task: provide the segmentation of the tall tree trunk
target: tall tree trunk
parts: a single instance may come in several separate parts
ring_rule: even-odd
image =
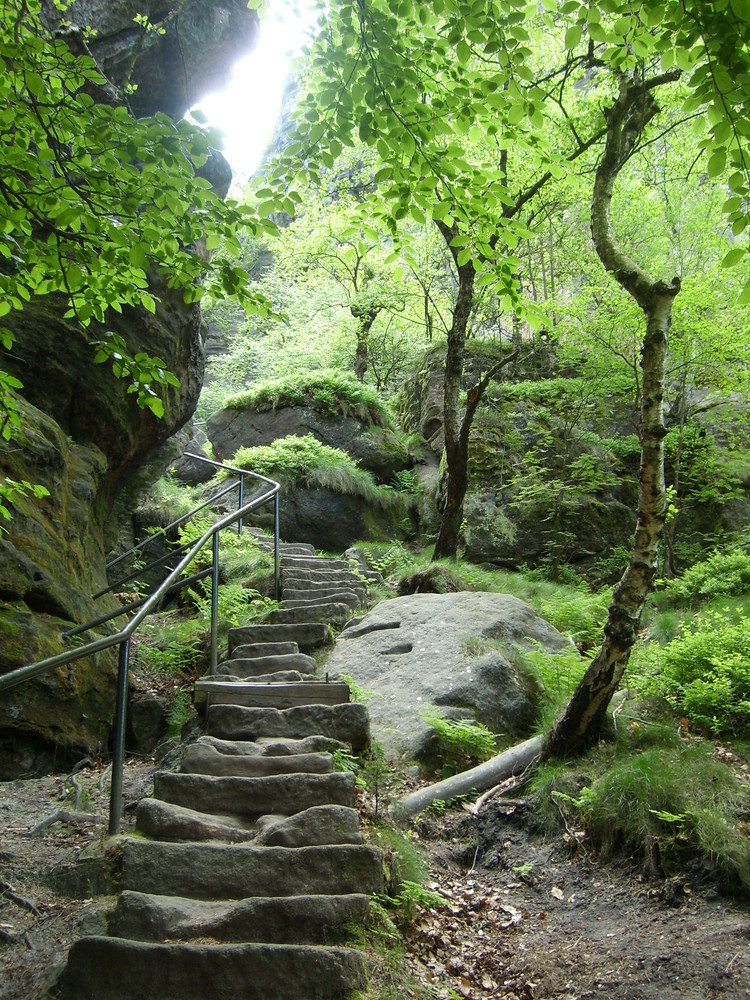
[[[370,331],[380,310],[379,308],[372,308],[366,311],[353,305],[349,307],[353,316],[358,320],[356,349],[354,363],[354,375],[360,382],[364,382],[364,377],[367,370],[369,361],[368,354],[368,340]]]
[[[645,316],[646,328],[641,351],[642,383],[639,429],[641,452],[638,492],[638,514],[633,546],[628,566],[613,593],[601,646],[563,713],[545,739],[544,756],[561,755],[577,751],[597,738],[606,722],[606,708],[620,682],[637,634],[638,623],[657,569],[659,545],[665,518],[666,502],[664,479],[664,434],[663,403],[666,356],[673,301],[680,288],[679,277],[668,283],[652,279],[622,251],[612,231],[610,213],[613,186],[645,125],[659,112],[652,90],[675,77],[669,74],[647,81],[621,76],[618,100],[607,113],[607,134],[604,153],[597,169],[592,201],[592,234],[596,250],[605,267],[635,299]]]
[[[475,272],[471,260],[459,267],[455,248],[450,247],[450,242],[457,234],[457,228],[437,223],[454,257],[458,276],[458,290],[450,329],[447,340],[444,388],[443,420],[446,487],[438,538],[434,549],[433,560],[456,555],[459,531],[463,518],[463,504],[468,483],[468,431],[462,436],[460,416],[460,398],[465,349],[466,332],[473,303]]]

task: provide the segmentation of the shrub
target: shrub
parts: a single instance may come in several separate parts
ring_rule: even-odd
[[[637,657],[638,666],[644,672],[643,685],[645,693],[664,697],[672,707],[696,725],[718,735],[745,736],[750,735],[750,624],[744,615],[733,621],[728,613],[709,610],[701,618],[684,622],[681,634],[661,648],[655,642],[641,648]]]
[[[738,546],[724,551],[714,550],[709,557],[687,569],[681,578],[665,581],[664,586],[668,593],[681,600],[739,594],[750,588],[750,554],[743,548]]]
[[[606,620],[611,597],[611,589],[605,589],[594,593],[580,591],[576,593],[556,592],[542,599],[541,604],[541,614],[562,633],[567,634],[583,650],[591,649],[601,642],[603,626]]]
[[[339,414],[356,417],[362,421],[390,428],[392,422],[389,412],[372,387],[360,383],[354,376],[333,370],[298,373],[275,379],[258,382],[248,391],[229,396],[224,403],[226,408],[245,409],[261,412],[287,406],[302,405],[331,416]]]
[[[320,443],[312,434],[304,437],[291,436],[275,441],[272,445],[238,449],[232,460],[232,464],[281,481],[288,485],[318,486],[338,492],[362,497],[369,504],[376,504],[383,508],[389,507],[395,502],[396,494],[391,488],[377,486],[371,474],[358,466],[345,452]]]
[[[447,718],[438,708],[427,708],[420,713],[425,722],[434,729],[440,753],[447,765],[454,767],[465,767],[488,759],[496,750],[496,736],[483,724],[465,719],[456,720]]]

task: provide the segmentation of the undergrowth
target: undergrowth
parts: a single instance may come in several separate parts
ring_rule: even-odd
[[[577,841],[603,858],[632,857],[639,859],[651,874],[665,874],[699,860],[705,874],[717,879],[724,887],[741,895],[750,895],[750,838],[746,819],[750,813],[750,788],[740,766],[732,767],[710,741],[679,736],[676,726],[621,718],[618,740],[598,747],[573,763],[551,762],[538,767],[530,785],[537,820],[549,829],[564,825]]]

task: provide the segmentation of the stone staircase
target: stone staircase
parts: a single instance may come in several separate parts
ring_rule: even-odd
[[[332,753],[340,747],[362,750],[369,740],[369,720],[365,707],[351,702],[347,684],[318,678],[312,652],[332,641],[328,622],[341,623],[366,602],[366,587],[344,562],[315,557],[310,546],[284,546],[282,560],[283,608],[272,613],[268,623],[229,630],[229,656],[214,676],[197,682],[195,695],[206,699],[207,732],[184,751],[179,771],[156,774],[153,796],[138,805],[136,828],[141,837],[124,838],[119,898],[108,922],[108,936],[82,938],[71,947],[61,995],[66,1000],[337,1000],[366,985],[362,955],[345,945],[352,928],[367,921],[368,894],[383,891],[382,857],[379,850],[363,845],[354,804],[354,774],[333,772]]]

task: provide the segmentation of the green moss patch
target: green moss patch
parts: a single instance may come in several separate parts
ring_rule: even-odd
[[[322,370],[313,372],[298,373],[275,379],[261,381],[247,391],[230,396],[225,400],[225,407],[232,409],[248,409],[255,412],[263,412],[282,407],[305,406],[328,416],[342,415],[355,417],[365,423],[391,427],[391,417],[386,407],[372,388],[359,382],[352,376],[332,370]]]

